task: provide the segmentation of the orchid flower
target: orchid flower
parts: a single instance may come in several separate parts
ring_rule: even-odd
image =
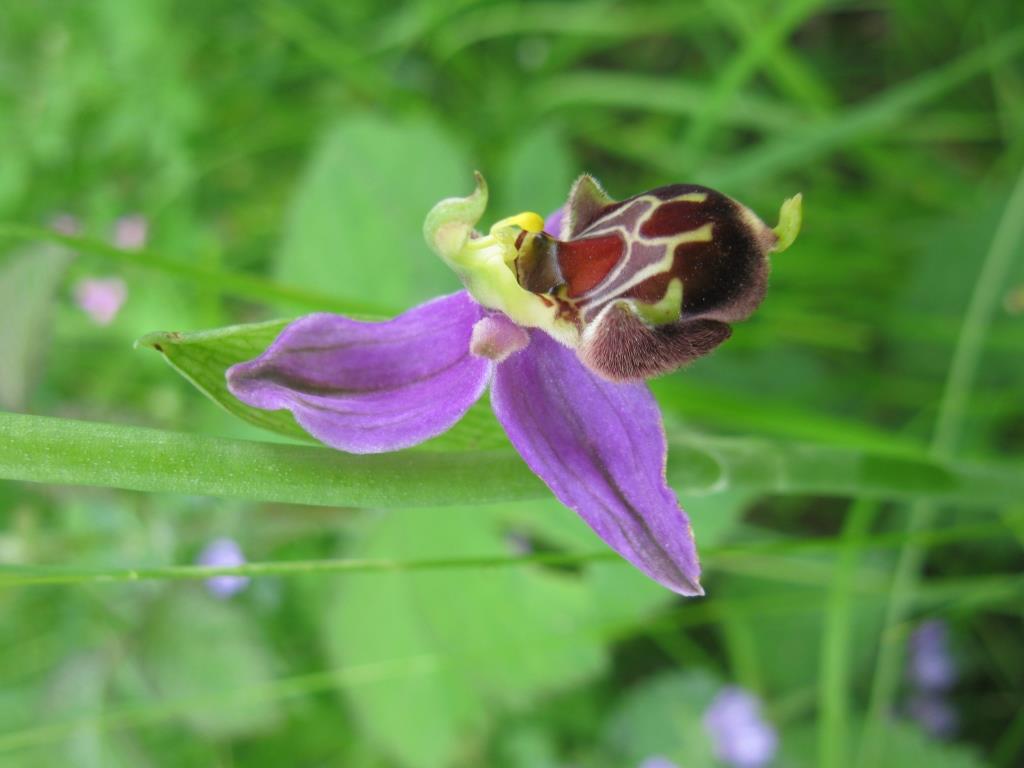
[[[656,581],[685,596],[703,595],[691,526],[665,479],[667,443],[659,411],[644,379],[670,371],[709,352],[731,334],[729,324],[748,317],[762,299],[766,286],[768,253],[789,246],[800,227],[800,197],[783,205],[780,226],[772,231],[746,207],[706,187],[672,185],[615,203],[591,176],[582,176],[572,188],[558,232],[548,232],[540,215],[526,212],[497,222],[485,236],[474,230],[487,205],[487,185],[478,173],[476,190],[468,197],[443,199],[427,216],[423,229],[428,244],[458,275],[467,289],[417,306],[388,322],[370,323],[324,313],[302,317],[287,326],[264,353],[227,371],[228,389],[244,403],[260,409],[288,409],[305,431],[332,448],[357,454],[392,451],[416,445],[451,428],[489,388],[493,412],[527,465],[616,552]]]

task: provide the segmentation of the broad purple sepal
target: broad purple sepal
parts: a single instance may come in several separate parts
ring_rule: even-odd
[[[532,331],[528,350],[514,354],[498,367],[492,390],[492,405],[509,438],[529,466],[564,504],[576,511],[598,535],[627,560],[655,580],[682,595],[703,595],[699,582],[700,569],[689,523],[666,481],[666,439],[656,403],[644,384],[617,384],[598,378],[580,363],[573,353],[540,331]]]
[[[323,313],[305,316],[288,325],[262,356],[228,369],[227,379],[230,392],[250,406],[270,410],[288,409],[307,432],[330,447],[357,454],[391,451],[416,445],[451,428],[483,393],[493,369],[493,362],[469,352],[473,325],[484,316],[483,310],[463,291],[422,304],[389,321],[374,324]]]

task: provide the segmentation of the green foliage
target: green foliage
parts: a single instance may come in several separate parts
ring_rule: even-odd
[[[266,699],[264,690],[273,678],[273,664],[256,628],[238,606],[223,603],[185,587],[153,607],[153,615],[148,618],[143,639],[142,665],[145,673],[152,682],[154,694],[163,700],[180,704],[184,722],[199,733],[218,738],[242,735],[273,727],[279,714],[274,701]]]
[[[500,188],[494,190],[495,200],[487,217],[496,218],[495,211],[534,211],[545,217],[565,203],[568,191],[578,172],[563,130],[556,124],[542,124],[529,131],[524,132],[507,151],[500,164],[497,177],[501,179]]]
[[[196,0],[47,0],[6,4],[0,30],[0,408],[0,464],[0,764],[23,766],[265,766],[629,768],[658,753],[683,766],[715,766],[701,720],[710,697],[726,683],[755,689],[780,737],[779,768],[1014,767],[1024,762],[1021,648],[1024,328],[1024,14],[1019,0],[859,3],[806,0],[722,0],[713,3],[502,0],[203,3]],[[668,477],[692,519],[706,573],[707,599],[680,601],[621,562],[523,466],[483,399],[452,432],[399,455],[351,457],[312,444],[287,414],[250,410],[226,393],[224,370],[262,351],[289,317],[322,310],[381,320],[459,284],[422,242],[422,216],[440,198],[469,192],[475,168],[491,182],[489,221],[526,209],[549,214],[578,173],[592,172],[619,198],[675,180],[719,186],[773,223],[780,199],[803,192],[806,221],[797,243],[776,258],[765,304],[715,355],[653,383],[671,443]],[[925,618],[946,621],[961,676],[949,695],[961,727],[947,742],[928,737],[907,714],[906,636]],[[207,595],[193,554],[216,535],[240,540],[253,584],[226,603]],[[122,277],[129,299],[111,326],[93,326],[73,299],[80,278]],[[129,250],[112,242],[117,219],[136,212],[150,224],[146,246]],[[58,235],[46,224],[65,213],[80,221],[81,236]]]
[[[33,247],[11,254],[0,262],[0,357],[3,361],[0,371],[0,407],[12,410],[22,410],[41,366],[50,336],[55,294],[59,287],[70,256],[67,251],[50,246]]]
[[[627,765],[638,764],[647,757],[659,755],[696,768],[713,768],[718,762],[714,759],[712,742],[702,723],[703,714],[722,684],[708,673],[699,671],[687,673],[670,673],[648,680],[626,692],[618,706],[612,713],[607,727],[606,738],[610,748]]]
[[[511,449],[496,450],[458,449],[437,451],[426,448],[384,454],[352,455],[318,447],[227,439],[133,427],[0,413],[0,469],[7,478],[42,483],[67,483],[157,492],[198,493],[253,500],[316,505],[425,506],[527,499],[544,495],[541,484]],[[708,437],[694,434],[670,443],[669,481],[682,491],[699,495],[731,490],[794,494],[815,493],[889,499],[916,499],[982,505],[1021,493],[1024,480],[1014,466],[916,459],[779,441]]]
[[[388,678],[349,690],[351,706],[379,748],[405,765],[423,768],[448,765],[457,754],[473,754],[497,710],[524,708],[542,695],[591,678],[606,664],[600,634],[600,608],[579,578],[540,569],[483,569],[479,571],[356,575],[326,586],[326,641],[331,659],[340,666],[373,668],[405,661],[414,668],[400,686]],[[351,552],[357,557],[427,558],[453,554],[502,555],[509,550],[486,507],[422,510],[413,514],[379,516],[367,522]]]
[[[368,114],[347,117],[329,130],[315,152],[300,183],[285,226],[283,243],[277,258],[276,274],[285,282],[335,293],[346,298],[374,302],[385,307],[402,308],[442,293],[449,293],[460,287],[452,274],[440,261],[430,256],[421,234],[423,218],[437,200],[472,188],[472,170],[455,142],[430,119],[413,118],[396,121]]]

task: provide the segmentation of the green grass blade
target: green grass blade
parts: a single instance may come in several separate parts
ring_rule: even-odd
[[[504,37],[546,34],[620,40],[637,35],[663,34],[667,30],[683,28],[693,31],[704,15],[700,7],[689,8],[676,3],[645,4],[642,8],[603,2],[555,3],[533,3],[527,8],[511,3],[482,7],[449,20],[438,28],[431,40],[432,46],[440,58],[447,59],[474,45]]]
[[[440,452],[419,450],[377,455],[352,455],[317,447],[233,440],[135,427],[6,413],[0,414],[0,478],[33,482],[107,487],[141,491],[179,493],[326,506],[404,507],[486,503],[544,497],[548,492],[511,450]],[[669,480],[683,494],[706,494],[730,488],[780,494],[816,494],[988,504],[1024,497],[1024,478],[1018,467],[929,460],[793,442],[691,435],[671,440]]]
[[[1022,169],[997,227],[969,301],[947,376],[929,454],[939,459],[951,457],[960,438],[968,402],[981,360],[984,341],[1024,238],[1024,169]],[[924,560],[924,551],[918,546],[907,544],[903,548],[896,566],[886,616],[886,623],[872,684],[868,715],[858,756],[860,766],[874,765],[884,745],[881,737],[897,691],[906,629],[904,622],[911,606]],[[907,525],[909,534],[927,530],[934,522],[938,510],[931,504],[921,499],[913,505]]]
[[[496,568],[538,565],[560,566],[604,562],[627,564],[610,549],[593,551],[548,552],[525,555],[492,555],[413,559],[390,558],[386,559],[321,559],[254,562],[228,567],[192,565],[145,565],[127,568],[51,565],[18,565],[0,566],[0,588],[48,585],[72,585],[84,583],[109,584],[143,581],[167,581],[200,580],[219,575],[287,577],[312,574]],[[859,526],[840,541],[830,537],[757,542],[702,548],[702,562],[708,572],[755,573],[767,578],[804,582],[827,583],[834,579],[830,569],[817,563],[808,569],[805,560],[797,570],[783,565],[806,553],[837,553],[842,558],[850,554],[896,548],[911,543],[923,547],[938,547],[960,542],[989,540],[1005,535],[1006,526],[998,521],[921,532],[912,536],[898,531],[868,537]],[[884,587],[884,580],[880,578],[868,583],[847,582],[850,595]],[[1022,520],[1019,515],[1011,519],[1015,522]]]
[[[830,589],[823,630],[819,693],[821,725],[819,731],[819,765],[823,768],[842,768],[847,765],[850,715],[849,700],[850,681],[849,677],[851,630],[853,615],[853,602],[857,586],[855,579],[861,564],[859,541],[865,537],[877,514],[877,504],[861,500],[854,504],[848,514],[838,546],[839,552]]]
[[[549,78],[538,82],[529,89],[529,97],[540,110],[558,110],[582,106],[632,109],[648,113],[691,116],[699,115],[707,104],[708,89],[700,84],[633,73],[580,71]],[[794,130],[805,119],[800,112],[772,99],[738,93],[723,108],[718,119],[734,127],[774,131]]]
[[[99,486],[141,491],[182,493],[327,506],[392,507],[474,503],[542,497],[546,492],[543,486],[510,451],[445,454],[417,451],[358,456],[318,447],[240,441],[140,428],[12,414],[0,414],[0,477],[37,482]]]
[[[702,109],[695,115],[683,137],[681,151],[684,161],[696,160],[705,149],[709,140],[718,126],[723,112],[741,89],[774,55],[791,33],[824,4],[824,0],[798,0],[786,4],[758,27],[756,31],[745,40],[742,46],[718,75]],[[728,7],[732,2],[720,3]]]
[[[835,101],[834,96],[826,85],[826,80],[802,59],[794,46],[775,47],[771,57],[764,61],[765,74],[773,80],[777,89],[783,92],[793,101],[801,103],[815,114],[827,113]],[[718,3],[713,9],[722,21],[734,29],[738,36],[749,45],[759,36],[765,19],[765,11],[756,12],[756,8],[747,3],[734,2]]]
[[[895,87],[860,105],[836,114],[833,118],[812,124],[804,130],[798,130],[768,141],[741,155],[731,157],[727,165],[709,173],[707,182],[715,186],[732,187],[808,164],[837,148],[881,132],[907,118],[915,109],[987,71],[989,67],[1018,55],[1024,48],[1024,28],[1015,28],[997,39],[917,78]]]

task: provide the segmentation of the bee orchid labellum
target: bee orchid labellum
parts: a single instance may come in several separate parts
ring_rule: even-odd
[[[435,248],[463,273],[479,269],[483,259],[505,263],[519,288],[533,297],[518,295],[511,288],[501,297],[486,289],[474,294],[472,275],[466,285],[482,305],[504,312],[523,326],[539,328],[576,350],[582,362],[598,374],[613,381],[642,380],[672,371],[713,350],[731,335],[731,324],[748,318],[765,296],[769,268],[768,254],[788,248],[800,227],[800,196],[784,203],[779,226],[772,230],[748,208],[721,193],[697,185],[671,184],[618,202],[609,197],[593,178],[584,174],[575,184],[554,232],[544,230],[539,215],[523,213],[496,223],[487,238],[473,237],[461,242],[461,252],[448,251],[442,239],[434,238]],[[465,213],[477,213],[472,201],[486,198],[486,188],[479,179],[477,192],[462,201]],[[458,205],[447,200],[438,207]]]

